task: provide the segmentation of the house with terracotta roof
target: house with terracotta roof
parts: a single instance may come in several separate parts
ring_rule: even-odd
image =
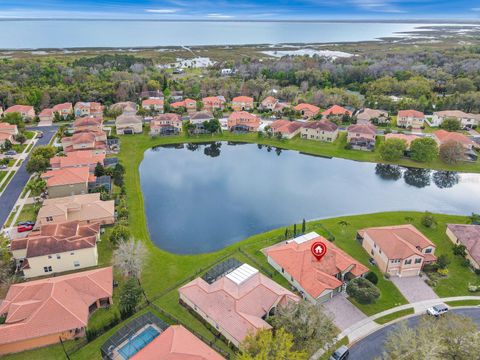
[[[101,154],[97,155],[91,150],[80,150],[66,153],[65,156],[56,156],[50,159],[50,164],[53,169],[72,168],[88,166],[90,170],[90,172],[94,172],[95,168],[98,163],[104,165],[105,155]]]
[[[272,96],[267,96],[260,104],[259,108],[262,110],[269,110],[275,113],[280,112],[284,109],[289,106],[289,104],[282,102],[278,99]]]
[[[179,134],[182,130],[183,122],[179,114],[170,113],[166,113],[157,116],[152,119],[150,123],[150,136],[158,136],[175,135]]]
[[[420,136],[412,134],[392,133],[388,133],[390,134],[385,134],[385,140],[392,139],[399,139],[404,141],[406,145],[406,150],[404,155],[409,157],[410,153],[410,149],[411,143],[415,140],[420,138]]]
[[[0,355],[19,352],[58,343],[60,340],[65,341],[84,337],[90,315],[98,308],[106,307],[112,304],[113,282],[113,276],[112,267],[108,267],[38,280],[11,285],[6,297],[0,305],[0,315],[5,316],[5,322],[0,325]]]
[[[376,135],[376,127],[371,124],[351,124],[347,129],[347,142],[353,149],[360,150],[372,151],[375,147]]]
[[[209,111],[205,110],[203,110],[191,114],[189,118],[189,123],[195,126],[191,130],[190,128],[190,132],[196,134],[202,134],[207,133],[207,132],[204,127],[204,123],[214,119],[214,115]]]
[[[91,116],[87,116],[89,117],[84,117],[76,118],[74,122],[73,123],[73,127],[75,132],[79,132],[87,130],[98,131],[102,131],[103,125],[103,120],[102,118],[98,118]]]
[[[438,130],[433,133],[435,139],[440,146],[446,143],[451,142],[455,142],[459,143],[463,146],[464,150],[464,160],[476,161],[478,157],[477,153],[474,151],[480,149],[480,145],[467,136],[463,134],[455,132],[451,132],[441,129],[443,130]]]
[[[291,139],[300,133],[303,123],[298,121],[282,120],[276,120],[271,123],[270,126],[272,133],[275,137],[279,137],[287,139]]]
[[[15,113],[16,113],[20,114],[23,120],[28,121],[34,119],[36,115],[35,111],[33,107],[34,106],[24,105],[15,105],[10,107],[5,110],[4,114]]]
[[[245,111],[235,112],[231,113],[228,119],[227,123],[228,129],[232,132],[253,132],[258,131],[260,124],[260,119],[255,115]]]
[[[77,102],[74,107],[74,113],[76,117],[92,116],[96,117],[103,118],[103,107],[100,103],[96,102]]]
[[[3,145],[7,140],[11,142],[14,142],[14,137],[19,134],[18,130],[17,125],[4,122],[0,122],[0,145]]]
[[[150,99],[150,98],[142,101],[142,108],[145,110],[152,110],[157,113],[163,113],[164,109],[164,100],[163,98],[159,99]]]
[[[40,122],[49,122],[51,123],[53,121],[54,117],[53,109],[49,108],[45,108],[38,115]]]
[[[303,297],[313,303],[319,303],[327,301],[337,294],[341,293],[345,291],[347,282],[352,279],[363,276],[368,272],[368,268],[354,259],[325,238],[314,232],[313,232],[285,241],[279,243],[262,250],[267,257],[268,262],[273,267],[283,276],[301,293]],[[311,247],[316,242],[322,242],[327,246],[327,251],[323,258],[319,261],[311,254]]]
[[[335,141],[337,138],[339,133],[338,129],[338,125],[327,119],[324,119],[316,121],[311,121],[302,123],[300,134],[301,138],[304,139],[320,141],[331,142]]]
[[[400,110],[397,115],[397,126],[400,127],[418,129],[422,128],[424,125],[425,117],[424,113],[416,110]]]
[[[181,101],[175,102],[170,104],[170,107],[174,109],[185,108],[185,109],[187,112],[188,113],[192,113],[197,111],[197,104],[196,100],[195,100],[188,98]]]
[[[209,96],[211,97],[206,97],[202,99],[203,107],[203,109],[210,112],[214,112],[216,110],[223,110],[225,106],[225,98],[222,96]]]
[[[270,325],[264,320],[266,316],[274,313],[277,306],[284,305],[290,301],[299,301],[298,297],[261,273],[256,269],[247,264],[243,264],[228,272],[223,274],[208,282],[203,278],[197,278],[183,286],[179,290],[181,303],[194,311],[213,327],[221,333],[229,342],[238,347],[249,333],[254,333],[261,329],[272,329]]]
[[[102,201],[99,193],[89,193],[91,194],[78,195],[56,198],[45,199],[38,213],[36,226],[61,223],[65,222],[76,221],[81,225],[97,223],[104,225],[113,224],[115,220],[115,215],[114,200]]]
[[[427,116],[427,120],[430,126],[440,126],[446,118],[457,119],[460,123],[462,128],[472,128],[479,125],[480,121],[480,114],[476,114],[466,113],[462,111],[458,110],[444,110],[442,111],[434,112],[431,117]]]
[[[171,325],[151,342],[132,357],[131,360],[149,360],[153,359],[176,360],[225,360],[222,356],[202,341],[181,325]]]
[[[231,105],[233,110],[236,111],[249,111],[254,109],[254,100],[252,97],[244,96],[237,96],[232,99],[232,101]]]
[[[137,115],[124,112],[124,113],[117,117],[115,121],[116,131],[117,134],[127,135],[137,134],[141,134],[143,131],[143,121],[142,117]]]
[[[88,194],[89,183],[93,183],[96,181],[96,177],[90,173],[89,167],[85,166],[83,167],[69,168],[50,170],[42,174],[41,178],[45,180],[47,185],[48,196],[51,198],[56,198],[75,195]]]
[[[59,104],[55,105],[54,105],[52,109],[53,113],[58,113],[61,117],[65,119],[66,118],[70,115],[73,114],[73,107],[72,103],[68,102],[67,102]]]
[[[351,117],[353,115],[352,111],[349,110],[341,106],[337,105],[333,105],[330,107],[322,112],[322,116],[328,118],[340,118],[346,115]]]
[[[305,103],[302,103],[297,105],[293,108],[294,110],[299,112],[304,119],[308,119],[312,118],[316,116],[320,113],[320,108],[314,105],[309,104]]]
[[[480,269],[480,225],[464,224],[447,224],[446,234],[453,244],[457,245],[461,245],[465,246],[466,253],[466,257],[469,261],[473,268]]]
[[[106,142],[107,138],[106,134],[102,131],[90,130],[85,130],[76,132],[71,136],[64,136],[61,141],[63,149],[66,153],[75,151],[84,150],[90,150],[96,155],[105,155],[107,150]]]
[[[31,231],[25,238],[19,238],[11,240],[11,249],[12,255],[17,265],[17,269],[22,271],[25,278],[30,278],[54,274],[96,266],[98,265],[98,261],[97,242],[100,238],[100,223],[85,224],[81,225],[79,221],[71,221],[62,223],[42,225],[38,230]]]
[[[370,256],[374,259],[377,265],[382,272],[394,276],[405,277],[419,275],[422,268],[425,264],[429,264],[436,261],[436,257],[434,254],[436,247],[431,241],[411,224],[404,225],[369,228],[359,230],[357,234],[357,239]]]
[[[369,108],[363,108],[356,114],[357,124],[368,124],[370,123],[375,125],[380,124],[389,124],[390,120],[388,112],[384,110],[373,109]]]

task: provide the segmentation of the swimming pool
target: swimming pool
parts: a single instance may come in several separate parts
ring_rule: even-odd
[[[129,359],[146,346],[152,341],[160,334],[159,331],[152,326],[149,326],[140,333],[128,341],[128,343],[121,347],[118,352],[125,360]]]

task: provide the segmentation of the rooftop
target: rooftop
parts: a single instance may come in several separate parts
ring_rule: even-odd
[[[334,105],[322,112],[322,115],[326,116],[333,115],[344,115],[346,114],[350,116],[352,115],[352,112],[349,110],[341,106],[337,105]]]
[[[480,264],[480,225],[451,224],[447,224],[447,228],[456,236],[460,244],[464,245],[470,255],[476,262]]]
[[[55,186],[68,185],[81,183],[85,183],[96,180],[94,176],[90,175],[90,170],[88,166],[81,166],[83,167],[67,168],[50,170],[41,175],[42,180],[46,178],[47,186]]]
[[[400,117],[409,117],[420,118],[424,118],[424,113],[416,110],[399,110],[397,116]]]

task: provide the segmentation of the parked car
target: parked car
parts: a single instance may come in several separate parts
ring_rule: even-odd
[[[10,156],[17,155],[17,152],[14,150],[10,150],[8,151],[7,152],[6,150],[5,155]]]
[[[32,230],[34,225],[19,225],[17,228],[17,232],[20,233],[30,231]]]
[[[38,132],[37,137],[38,138],[43,138],[44,135],[43,132]]]
[[[20,222],[19,221],[18,226],[22,225],[26,225],[30,226],[30,225],[34,226],[35,224],[35,222],[33,221],[23,221],[25,222]]]
[[[438,317],[448,312],[448,308],[446,305],[442,304],[437,304],[439,305],[436,305],[427,309],[427,314],[433,316]]]
[[[349,355],[349,349],[347,346],[343,345],[342,345],[330,356],[329,360],[344,360],[348,359]]]
[[[3,164],[4,165],[0,165],[0,169],[3,170],[8,168],[8,166]]]

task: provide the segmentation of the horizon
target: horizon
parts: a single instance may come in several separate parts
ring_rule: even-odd
[[[480,22],[480,5],[467,0],[463,0],[452,3],[446,0],[346,0],[342,1],[324,0],[280,0],[276,1],[268,0],[260,2],[252,0],[243,0],[234,2],[225,0],[200,0],[195,2],[184,0],[81,0],[73,2],[62,0],[47,0],[40,3],[33,0],[5,0],[0,5],[0,20],[86,20],[111,20],[194,21],[326,21],[400,21],[404,22],[419,21],[443,21],[447,22],[468,21]]]

